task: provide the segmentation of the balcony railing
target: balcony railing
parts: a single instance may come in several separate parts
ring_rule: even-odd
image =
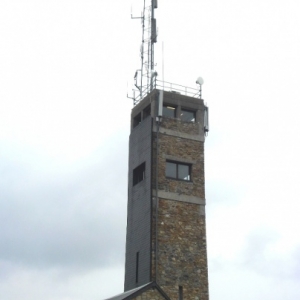
[[[153,82],[153,86],[152,89],[146,85],[139,94],[138,96],[134,97],[134,105],[138,104],[141,100],[145,98],[153,89],[157,89],[161,90],[175,93],[191,97],[200,99],[201,98],[201,94],[200,89],[197,89],[184,86],[164,81],[156,80],[156,77]]]

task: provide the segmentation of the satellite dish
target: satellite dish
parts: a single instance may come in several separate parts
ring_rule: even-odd
[[[157,77],[158,75],[159,74],[155,71],[152,71],[151,73],[151,77]]]
[[[196,81],[196,83],[200,85],[200,86],[203,85],[204,81],[202,77],[198,77]]]

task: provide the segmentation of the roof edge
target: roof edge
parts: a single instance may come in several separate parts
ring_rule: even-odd
[[[168,296],[162,289],[154,280],[153,282],[149,282],[149,283],[142,286],[125,292],[121,294],[119,294],[113,297],[105,299],[106,300],[129,300],[136,297],[140,294],[150,289],[150,288],[155,289],[167,300],[171,300]],[[123,295],[124,297],[121,296]]]

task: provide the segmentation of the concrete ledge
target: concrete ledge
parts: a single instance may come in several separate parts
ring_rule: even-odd
[[[184,158],[171,155],[167,155],[163,154],[161,155],[164,156],[167,160],[171,160],[184,163],[194,164],[197,162],[194,160],[186,159]]]
[[[194,135],[185,133],[170,129],[162,128],[160,128],[159,131],[160,133],[168,135],[182,138],[199,141],[204,142],[205,138],[204,135],[200,134],[198,135]],[[157,126],[154,122],[153,124],[153,132],[156,132],[157,130]]]
[[[198,197],[175,193],[169,192],[167,192],[159,190],[158,192],[158,196],[159,198],[163,198],[169,200],[179,201],[189,203],[203,205],[205,205],[205,199],[202,199]],[[156,191],[154,190],[152,190],[152,194],[155,198],[156,196]]]
[[[200,205],[200,208],[199,213],[201,216],[205,216],[205,205]]]
[[[160,128],[159,132],[165,134],[172,136],[183,138],[189,139],[192,140],[200,141],[204,141],[204,136],[198,135],[193,135],[177,131],[169,129],[164,128]]]

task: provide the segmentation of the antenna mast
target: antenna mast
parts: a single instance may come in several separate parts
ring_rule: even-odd
[[[135,17],[131,16],[132,19],[141,19],[142,27],[142,41],[140,50],[141,64],[141,68],[136,71],[134,76],[135,86],[138,90],[138,94],[137,98],[135,95],[136,90],[133,88],[133,97],[128,97],[133,99],[134,106],[148,94],[152,91],[153,87],[153,80],[156,75],[154,71],[154,45],[157,41],[157,35],[156,20],[154,14],[154,12],[157,7],[157,0],[144,0],[142,13],[140,17]]]

